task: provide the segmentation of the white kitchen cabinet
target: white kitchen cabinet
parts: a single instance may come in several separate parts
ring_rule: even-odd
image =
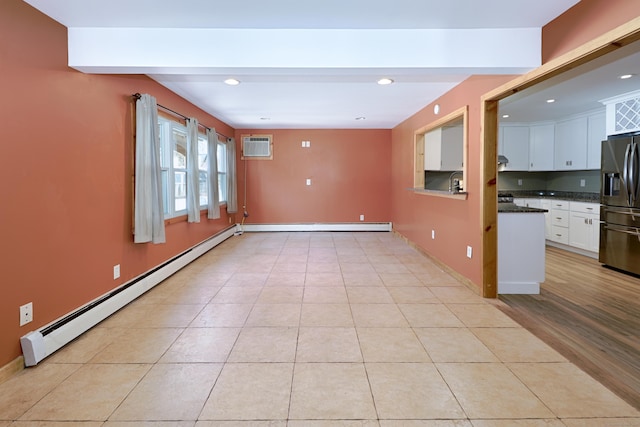
[[[569,244],[569,202],[564,200],[551,200],[551,234],[549,240],[559,243],[567,245]]]
[[[587,168],[587,139],[588,121],[586,116],[563,121],[556,123],[555,128],[554,161],[554,170],[583,170]]]
[[[588,117],[587,142],[587,169],[594,169],[599,170],[601,167],[601,153],[602,141],[607,139],[606,126],[606,115],[604,111],[602,112]]]
[[[512,171],[529,171],[529,126],[502,126],[499,130],[499,146],[498,148],[499,154],[506,156],[509,161],[503,170]]]
[[[425,170],[438,170],[447,171],[462,170],[463,166],[464,137],[463,132],[463,126],[449,126],[435,129],[429,132],[424,135],[424,166]]]
[[[540,125],[534,125],[530,126],[529,153],[529,171],[549,171],[554,169],[554,152],[555,130],[554,124],[542,124]]]
[[[588,251],[595,252],[599,252],[599,230],[600,226],[599,215],[599,204],[576,202],[570,202],[569,244],[571,246]]]

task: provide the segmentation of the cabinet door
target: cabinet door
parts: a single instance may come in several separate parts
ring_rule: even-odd
[[[559,122],[555,125],[554,165],[556,170],[577,170],[586,169],[587,163],[587,117],[581,117],[575,119]]]
[[[589,218],[590,215],[581,213],[571,213],[569,227],[569,245],[586,250],[590,250],[590,242],[592,233]]]
[[[600,228],[600,220],[599,215],[595,214],[589,214],[590,233],[589,246],[588,250],[595,252],[599,252]]]
[[[424,135],[424,166],[425,170],[441,170],[441,159],[442,155],[441,150],[441,129],[436,129],[430,132],[429,132]]]
[[[463,140],[463,126],[454,126],[450,127],[445,127],[442,129],[441,154],[441,169],[449,171],[462,170],[463,164],[463,153],[464,147]]]
[[[505,155],[509,161],[504,170],[521,171],[529,171],[529,126],[505,126],[503,130],[502,143],[502,150],[501,154]]]
[[[606,130],[606,116],[604,112],[588,117],[587,146],[587,169],[594,169],[599,170],[601,166],[601,153],[602,141],[607,139]]]
[[[552,123],[548,125],[535,125],[530,127],[529,154],[529,171],[546,171],[554,169],[554,151],[555,127]]]

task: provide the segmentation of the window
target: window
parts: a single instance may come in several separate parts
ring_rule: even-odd
[[[158,120],[159,128],[163,202],[165,218],[171,218],[186,214],[187,178],[187,137],[186,126],[181,123],[160,116]],[[205,134],[199,134],[198,145],[199,193],[199,201],[201,209],[206,209],[208,202],[208,146]],[[219,199],[221,203],[226,200],[226,144],[218,142],[217,147],[217,156],[219,188]]]

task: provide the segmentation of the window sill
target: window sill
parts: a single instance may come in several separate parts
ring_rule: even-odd
[[[418,188],[411,188],[410,190],[414,192],[415,194],[436,197],[446,198],[458,200],[467,200],[468,192],[454,192],[443,190],[430,190]]]
[[[164,222],[165,226],[172,224],[189,221],[188,220],[188,216],[189,215],[186,214],[178,216],[171,218],[165,219]],[[202,219],[203,215],[206,219],[207,212],[208,210],[209,209],[205,208],[200,210],[200,215]],[[225,201],[224,203],[220,203],[220,208],[225,208],[225,210],[227,205]]]

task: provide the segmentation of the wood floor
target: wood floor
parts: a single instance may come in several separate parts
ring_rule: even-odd
[[[501,295],[500,299],[504,304],[497,304],[500,309],[636,408],[640,410],[640,279],[602,266],[597,260],[547,246],[546,259],[546,281],[542,284],[540,295]]]

